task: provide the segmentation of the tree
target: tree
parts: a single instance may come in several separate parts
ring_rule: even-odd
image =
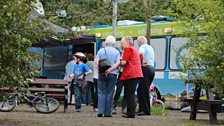
[[[199,88],[204,88],[209,91],[216,93],[216,96],[222,97],[224,96],[223,92],[224,82],[224,28],[224,5],[221,0],[212,1],[210,0],[173,0],[172,12],[180,22],[180,26],[183,26],[182,29],[184,37],[189,37],[189,42],[182,48],[189,50],[189,55],[181,57],[182,62],[183,66],[185,72],[189,72],[189,76],[193,77],[195,83],[198,83],[200,79],[202,81],[198,84]],[[196,119],[196,104],[198,98],[195,96],[191,115],[189,119]],[[187,77],[183,79],[188,79]]]
[[[47,16],[48,16],[51,21],[56,23],[67,27],[70,28],[73,26],[90,26],[94,24],[103,24],[111,22],[112,16],[111,18],[112,12],[112,8],[110,4],[105,4],[104,5],[103,0],[75,0],[77,1],[71,0],[52,0],[48,1],[42,0],[43,5]],[[53,18],[51,17],[56,17],[56,11],[59,10],[66,10],[67,14],[67,16],[63,18]]]
[[[105,0],[75,0],[77,1],[71,0],[41,0],[43,4],[46,14],[52,21],[58,24],[65,26],[69,28],[73,26],[83,26],[81,25],[89,26],[102,24],[106,24],[111,25],[112,21],[112,7],[111,2],[107,3],[102,2]],[[148,13],[147,9],[143,7],[143,1],[141,0],[130,0],[127,2],[118,4],[118,20],[130,20],[143,21],[147,21],[148,19]],[[165,9],[167,9],[170,2],[170,0],[153,0],[152,3],[152,15],[161,15],[165,14]],[[67,17],[63,18],[51,18],[56,16],[56,11],[58,10],[66,10],[67,14]]]
[[[1,27],[0,34],[0,72],[0,86],[6,86],[10,87],[17,86],[22,86],[26,84],[28,78],[32,78],[37,74],[37,70],[33,64],[34,64],[36,57],[33,53],[29,52],[27,49],[32,46],[32,43],[39,41],[41,37],[41,39],[46,38],[47,32],[46,30],[44,34],[38,31],[43,31],[44,26],[45,22],[39,22],[42,20],[34,20],[36,19],[31,20],[30,16],[32,11],[34,7],[35,0],[1,0],[0,3],[1,7],[0,8],[0,29]]]

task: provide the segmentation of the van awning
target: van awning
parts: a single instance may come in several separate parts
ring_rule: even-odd
[[[82,35],[81,37],[75,38],[71,38],[62,40],[55,38],[51,38],[47,40],[42,40],[38,42],[33,44],[32,47],[39,47],[43,48],[48,47],[60,46],[73,45],[83,44],[92,42],[96,42],[96,38],[95,35],[91,34],[86,34],[88,35]]]

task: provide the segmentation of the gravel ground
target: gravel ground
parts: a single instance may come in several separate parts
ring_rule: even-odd
[[[45,114],[37,113],[34,108],[30,108],[29,106],[25,105],[18,105],[14,111],[5,113],[0,112],[0,126],[125,126],[123,125],[130,126],[209,126],[209,120],[208,113],[201,114],[201,113],[197,114],[197,121],[190,121],[189,118],[190,113],[183,113],[179,111],[173,110],[168,112],[167,116],[160,115],[142,116],[138,116],[134,119],[127,119],[121,117],[121,111],[117,111],[119,112],[111,118],[97,117],[97,113],[93,111],[91,106],[82,106],[81,112],[78,113],[74,111],[74,106],[70,105],[67,113],[63,113],[63,105],[61,105],[58,111],[54,113],[49,114]],[[224,115],[218,113],[219,126],[224,126]],[[117,109],[120,110],[120,108]]]

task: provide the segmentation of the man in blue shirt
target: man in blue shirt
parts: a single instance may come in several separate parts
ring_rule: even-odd
[[[150,115],[150,101],[149,92],[149,88],[153,80],[155,75],[154,66],[154,50],[151,46],[147,44],[147,40],[146,37],[142,36],[139,36],[137,39],[138,46],[140,47],[139,50],[139,52],[141,60],[142,70],[144,78],[140,82],[137,90],[137,94],[139,105],[139,112],[137,115],[141,116],[142,115]]]
[[[72,56],[72,57],[68,63],[66,64],[65,69],[65,73],[64,80],[67,80],[69,84],[68,89],[68,99],[69,99],[68,103],[71,103],[72,101],[72,94],[74,94],[73,89],[73,84],[71,84],[73,79],[74,78],[70,78],[69,75],[73,73],[74,66],[76,65],[75,56]]]

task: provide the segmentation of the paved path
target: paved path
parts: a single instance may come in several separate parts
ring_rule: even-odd
[[[179,111],[175,111],[173,110],[168,112],[168,115],[164,116],[160,115],[142,116],[140,117],[138,116],[134,119],[129,119],[123,118],[121,117],[121,113],[119,110],[118,114],[114,115],[110,118],[100,118],[96,117],[97,113],[92,111],[92,107],[90,106],[82,106],[81,112],[79,113],[78,113],[74,111],[74,107],[73,105],[69,106],[68,111],[68,113],[63,113],[63,106],[60,106],[59,110],[55,113],[47,114],[36,113],[35,108],[30,108],[29,106],[23,105],[18,105],[14,111],[5,113],[1,112],[0,113],[0,126],[209,126],[209,118],[207,113],[203,114],[198,114],[197,117],[198,121],[192,121],[188,120],[189,118],[189,113],[183,113]],[[224,115],[219,114],[217,117],[223,121],[218,122],[224,124]]]

